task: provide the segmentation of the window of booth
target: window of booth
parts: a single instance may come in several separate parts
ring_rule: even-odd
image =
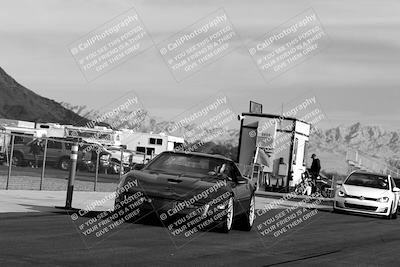
[[[295,138],[293,152],[293,162],[292,160],[293,165],[295,165],[297,161],[298,144],[298,138]]]
[[[309,141],[305,141],[304,148],[303,164],[303,166],[306,166],[307,162],[308,149],[309,145]]]

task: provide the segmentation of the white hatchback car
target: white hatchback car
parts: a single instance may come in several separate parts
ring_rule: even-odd
[[[396,185],[392,177],[380,174],[366,172],[356,171],[349,175],[336,193],[333,209],[336,211],[346,211],[367,214],[384,216],[389,219],[396,219],[399,200],[399,195],[400,189]]]

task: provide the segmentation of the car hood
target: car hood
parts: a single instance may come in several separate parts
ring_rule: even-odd
[[[179,200],[187,200],[192,197],[202,195],[198,199],[199,202],[203,202],[221,195],[230,190],[229,182],[212,176],[206,176],[201,178],[188,175],[175,175],[157,172],[148,171],[144,170],[144,171],[135,170],[130,172],[128,175],[129,179],[137,180],[139,186],[135,190],[139,190],[143,192],[148,196]]]
[[[379,198],[385,196],[387,196],[390,191],[389,190],[373,188],[369,187],[365,187],[352,185],[348,185],[344,184],[343,186],[342,184],[342,189],[344,190],[347,195],[356,196],[361,196],[373,198]]]

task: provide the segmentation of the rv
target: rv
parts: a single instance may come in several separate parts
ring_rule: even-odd
[[[159,134],[153,133],[143,133],[135,132],[131,130],[121,130],[121,141],[123,145],[126,145],[126,148],[137,152],[134,158],[134,162],[138,163],[142,163],[148,159],[150,159],[164,151],[172,151],[178,147],[183,145],[184,139],[180,137],[171,136],[160,133]]]

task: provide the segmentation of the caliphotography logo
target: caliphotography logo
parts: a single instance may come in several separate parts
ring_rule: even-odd
[[[260,38],[256,40],[252,40],[247,44],[249,48],[248,50],[264,79],[268,82],[309,58],[315,55],[330,44],[330,40],[314,9],[310,8],[271,31],[265,34]]]
[[[158,48],[172,74],[178,82],[192,75],[213,62],[226,55],[233,50],[239,47],[240,43],[240,38],[235,30],[224,9],[221,8],[201,19],[192,25],[189,26],[173,36],[157,45]]]
[[[148,34],[136,11],[132,8],[126,12],[114,18],[110,21],[99,27],[73,43],[69,47],[70,52],[76,61],[85,78],[89,81],[93,80],[114,68],[118,65],[126,61],[130,58],[142,52],[153,45],[151,38]]]

